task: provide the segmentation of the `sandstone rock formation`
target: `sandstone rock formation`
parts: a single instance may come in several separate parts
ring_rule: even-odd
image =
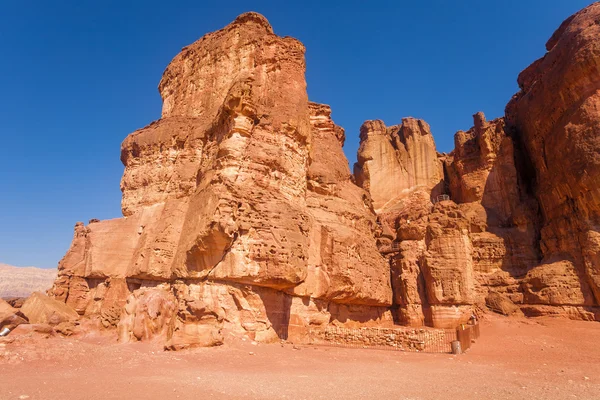
[[[61,302],[53,299],[40,292],[34,292],[23,304],[19,311],[27,317],[28,321],[32,324],[39,324],[58,325],[65,322],[69,322],[77,320],[79,316],[72,308]]]
[[[469,235],[473,246],[473,262],[477,284],[475,289],[478,302],[482,302],[488,290],[499,291],[508,294],[513,301],[522,301],[518,282],[539,259],[538,243],[537,203],[528,191],[521,173],[518,170],[525,156],[516,148],[511,137],[506,134],[504,120],[500,119],[487,122],[483,113],[476,113],[474,117],[474,126],[467,132],[459,131],[455,136],[455,151],[445,159],[445,167],[451,199],[457,203],[468,221],[470,231]]]
[[[0,331],[3,337],[7,330],[12,331],[16,326],[23,324],[27,324],[28,322],[25,316],[16,309],[6,302],[0,298]]]
[[[277,37],[264,17],[248,12],[220,31],[211,33],[184,49],[168,66],[158,87],[164,102],[162,118],[126,138],[120,151],[125,170],[121,184],[123,218],[76,225],[72,246],[59,265],[59,276],[51,293],[56,298],[64,301],[83,315],[95,318],[103,328],[118,327],[121,340],[139,340],[163,337],[169,349],[221,343],[221,328],[247,332],[259,340],[273,340],[288,334],[288,330],[332,323],[392,322],[388,307],[392,298],[389,267],[375,245],[376,220],[364,191],[352,183],[347,161],[343,154],[344,130],[332,123],[330,107],[309,102],[306,94],[304,48],[296,39]]]
[[[600,280],[600,184],[598,88],[599,5],[595,4],[565,22],[548,44],[549,53],[519,76],[522,91],[508,104],[506,117],[488,121],[482,113],[475,114],[473,128],[455,135],[455,150],[449,154],[438,154],[429,126],[423,120],[404,118],[401,125],[386,127],[382,121],[366,121],[361,128],[358,160],[352,176],[342,149],[346,132],[332,121],[330,106],[309,102],[306,94],[304,47],[297,39],[277,37],[264,17],[255,13],[244,13],[228,26],[184,48],[168,66],[158,87],[163,101],[162,118],[126,137],[120,151],[125,170],[121,183],[123,218],[76,224],[72,246],[59,264],[59,275],[49,293],[101,328],[117,330],[120,340],[160,340],[168,350],[217,345],[226,340],[225,331],[265,342],[281,339],[302,340],[309,330],[317,328],[324,334],[333,326],[386,326],[395,323],[452,328],[470,318],[475,307],[487,304],[503,314],[552,314],[589,319],[599,318]]]
[[[471,306],[475,300],[472,290],[474,283],[474,273],[471,242],[469,238],[469,224],[457,205],[450,201],[437,202],[434,206],[429,200],[429,193],[420,191],[415,193],[404,202],[405,206],[396,213],[387,213],[385,217],[395,216],[394,226],[397,232],[398,252],[390,252],[390,263],[392,271],[395,301],[398,306],[398,319],[403,324],[420,326],[424,324],[449,328],[455,327],[457,323],[467,320],[471,315]]]
[[[397,184],[398,171],[414,170],[414,158],[392,157],[394,146],[389,132],[380,121],[368,121],[363,125],[355,180],[371,194],[382,228],[378,244],[390,260],[397,317],[403,323],[418,325],[423,323],[444,326],[455,324],[465,317],[465,313],[454,314],[445,307],[499,302],[499,298],[518,305],[529,315],[549,314],[588,319],[599,318],[599,265],[600,235],[598,231],[600,178],[598,92],[599,87],[598,60],[600,5],[594,4],[567,20],[552,37],[547,46],[548,53],[519,76],[520,91],[507,106],[506,117],[487,122],[483,113],[474,114],[474,126],[466,132],[460,131],[455,135],[455,148],[452,153],[432,159],[436,147],[422,153],[421,164],[444,163],[443,184],[436,186],[416,183],[405,177]]]
[[[56,269],[46,269],[31,267],[16,267],[4,264],[0,264],[0,298],[11,297],[26,297],[36,291],[45,291],[52,287],[52,285],[57,275]]]
[[[375,210],[380,211],[394,208],[398,202],[407,197],[411,192],[419,189],[429,191],[434,195],[443,194],[443,173],[442,164],[437,154],[433,137],[429,126],[425,121],[412,118],[403,118],[402,124],[388,127],[381,120],[365,121],[360,130],[360,137],[361,143],[358,152],[358,161],[355,165],[354,172],[358,184],[370,192]]]
[[[598,109],[600,105],[600,3],[595,3],[565,21],[546,44],[547,54],[520,73],[518,80],[521,91],[515,95],[506,108],[507,124],[510,132],[523,147],[530,161],[530,185],[539,203],[541,216],[541,235],[540,246],[543,256],[539,266],[529,273],[525,289],[530,303],[589,308],[600,304],[600,113]]]
[[[435,184],[410,186],[409,181],[399,181],[409,186],[396,196],[388,196],[384,207],[377,209],[382,230],[378,243],[382,252],[388,254],[398,323],[418,326],[424,324],[442,327],[453,327],[471,317],[473,303],[483,303],[490,278],[501,291],[516,290],[517,282],[510,276],[526,273],[512,269],[513,252],[509,242],[512,231],[508,228],[514,209],[523,212],[529,211],[520,202],[511,141],[505,134],[503,120],[498,120],[488,123],[481,112],[474,116],[475,126],[467,132],[458,132],[455,138],[456,150],[448,155],[437,153],[430,132],[427,137],[431,147],[427,154],[428,164],[439,165],[441,180]],[[371,168],[379,154],[385,158],[386,151],[370,151],[378,136],[363,135],[355,172],[369,171],[370,180],[356,179],[370,193],[381,193],[392,186],[386,179],[389,171],[385,168]],[[398,158],[398,170],[410,170],[414,161],[410,158]],[[523,236],[531,237],[536,232],[527,225],[530,219],[524,218]],[[533,260],[537,260],[533,245],[531,245]],[[372,122],[366,122],[362,128],[371,126]]]
[[[493,311],[506,316],[510,316],[516,314],[521,315],[522,313],[519,307],[512,302],[509,298],[497,292],[490,291],[486,298],[486,306]]]

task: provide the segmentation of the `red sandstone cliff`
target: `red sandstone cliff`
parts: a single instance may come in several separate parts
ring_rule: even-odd
[[[600,53],[600,5],[596,3],[566,20],[548,42],[546,55],[522,72],[518,80],[521,89],[507,106],[506,117],[487,122],[482,113],[474,115],[474,127],[455,134],[455,149],[451,154],[437,156],[444,166],[444,181],[442,186],[424,185],[412,182],[395,171],[414,171],[415,161],[409,157],[391,157],[391,140],[383,140],[385,129],[369,120],[363,127],[356,171],[358,183],[371,194],[383,228],[380,247],[390,260],[394,298],[400,321],[411,324],[452,325],[465,318],[471,307],[461,311],[460,307],[471,304],[495,303],[499,295],[505,303],[515,302],[527,315],[553,314],[586,319],[599,319],[600,271],[600,207],[600,115],[598,111],[600,87],[599,61]],[[421,154],[420,165],[435,164],[434,148]],[[448,198],[437,197],[441,187]]]
[[[367,121],[362,125],[360,132],[361,145],[358,151],[358,161],[355,165],[354,172],[358,185],[364,188],[370,192],[375,210],[379,212],[393,208],[413,191],[422,189],[438,194],[442,193],[443,170],[442,164],[438,158],[433,137],[429,126],[425,121],[412,118],[404,118],[401,124],[387,128],[381,120]]]
[[[158,87],[164,102],[162,118],[124,139],[120,156],[126,168],[121,182],[124,218],[76,225],[73,245],[59,266],[60,274],[52,294],[107,327],[118,325],[121,340],[145,339],[164,334],[169,348],[220,343],[222,327],[251,334],[258,340],[269,340],[312,325],[357,321],[392,321],[388,308],[392,298],[388,264],[378,252],[373,235],[376,224],[364,191],[352,183],[348,165],[342,151],[344,132],[330,119],[330,107],[309,102],[306,94],[304,48],[298,40],[276,36],[263,16],[248,12],[220,31],[211,33],[184,49],[168,66]]]
[[[121,182],[123,218],[76,224],[72,246],[59,265],[59,275],[50,294],[96,323],[99,329],[117,329],[122,341],[160,338],[169,349],[222,343],[224,328],[263,341],[292,337],[300,339],[308,328],[330,325],[378,325],[395,323],[452,327],[469,318],[474,309],[485,304],[506,314],[523,311],[528,315],[551,314],[599,320],[600,280],[600,120],[599,107],[600,5],[594,4],[567,20],[549,41],[547,54],[519,75],[520,92],[508,103],[506,117],[487,122],[482,112],[475,115],[473,128],[455,135],[455,150],[449,154],[438,154],[429,126],[424,121],[405,117],[400,125],[387,127],[380,121],[367,121],[360,130],[361,143],[353,177],[342,150],[346,132],[332,121],[329,106],[309,102],[306,94],[304,47],[298,40],[276,36],[264,16],[246,12],[222,30],[208,34],[182,51],[168,66],[158,87],[164,102],[161,119],[126,137],[120,152],[125,171]]]
[[[541,263],[530,271],[524,283],[524,291],[528,302],[540,306],[534,308],[543,312],[543,305],[565,306],[571,312],[590,318],[590,307],[600,304],[600,65],[600,3],[595,3],[566,20],[547,42],[547,54],[520,73],[518,80],[521,91],[515,95],[506,108],[507,124],[510,132],[523,147],[530,161],[531,187],[540,206],[541,235],[540,246],[543,256]]]

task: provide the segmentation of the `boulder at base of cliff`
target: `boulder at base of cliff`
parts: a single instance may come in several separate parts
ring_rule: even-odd
[[[16,327],[21,324],[28,324],[27,320],[18,310],[14,308],[4,300],[0,299],[0,332],[6,328],[12,330]]]
[[[29,320],[30,323],[35,324],[48,324],[54,326],[64,322],[77,320],[79,316],[75,310],[66,305],[66,304],[50,298],[41,292],[35,292],[25,301],[20,310]]]
[[[14,308],[19,309],[25,301],[28,298],[24,297],[6,297],[2,298],[2,299]]]
[[[12,331],[9,336],[9,340],[13,340],[16,338],[20,337],[33,338],[31,337],[47,338],[55,336],[56,332],[53,327],[47,324],[21,324]]]
[[[180,350],[189,348],[218,346],[223,344],[223,337],[219,328],[209,324],[183,324],[175,330],[170,338],[165,345],[165,350]]]
[[[486,306],[492,311],[506,316],[517,315],[522,315],[520,308],[516,305],[506,296],[500,293],[496,292],[490,292],[486,298]]]
[[[172,293],[168,284],[162,284],[155,287],[146,287],[136,290],[128,297],[124,311],[118,324],[119,340],[124,343],[134,341],[150,340],[159,337],[166,337],[168,331],[172,330],[172,328],[177,311],[177,300]]]

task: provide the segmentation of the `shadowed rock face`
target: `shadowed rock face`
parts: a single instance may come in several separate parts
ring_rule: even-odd
[[[400,175],[414,170],[414,157],[400,157],[392,135],[380,121],[368,121],[363,125],[356,172],[358,181],[372,196],[384,233],[379,240],[380,248],[389,250],[392,239],[397,243],[397,251],[389,255],[395,299],[399,321],[410,324],[452,325],[464,318],[466,313],[455,313],[447,308],[483,303],[489,294],[521,306],[527,315],[553,314],[588,319],[598,318],[600,293],[600,142],[600,73],[600,4],[594,4],[565,21],[547,44],[547,54],[524,71],[518,79],[521,89],[507,105],[506,117],[487,122],[483,113],[474,114],[474,127],[455,134],[455,149],[451,154],[438,156],[444,167],[443,191],[449,198],[432,205],[429,200],[438,201],[435,185],[422,185]],[[435,148],[431,139],[431,150],[419,152],[418,165],[435,164]]]
[[[520,74],[518,80],[521,91],[515,95],[506,108],[507,124],[512,134],[523,144],[534,170],[533,190],[540,206],[542,227],[540,244],[544,261],[530,274],[528,282],[536,281],[532,289],[539,291],[551,288],[565,287],[566,276],[571,276],[563,295],[535,296],[532,300],[541,304],[560,304],[597,305],[600,300],[600,81],[600,4],[595,3],[566,20],[546,44],[547,53]],[[543,277],[540,282],[534,276]]]
[[[255,13],[245,13],[221,30],[207,35],[186,48],[169,63],[158,88],[163,99],[162,118],[124,139],[120,157],[126,168],[121,182],[123,219],[77,223],[71,248],[62,260],[51,295],[97,323],[99,329],[117,329],[121,341],[161,338],[169,349],[217,345],[223,342],[222,328],[263,341],[290,338],[301,341],[309,327],[379,325],[393,323],[453,327],[469,318],[475,306],[488,304],[506,314],[557,315],[597,320],[600,295],[600,198],[599,85],[600,5],[594,4],[566,21],[549,42],[547,55],[520,74],[521,91],[508,103],[506,117],[487,122],[482,112],[475,115],[473,128],[455,135],[455,150],[449,154],[438,154],[429,126],[423,120],[404,118],[401,125],[386,127],[382,121],[366,121],[361,128],[358,159],[352,176],[342,150],[346,132],[332,121],[330,106],[309,102],[306,94],[304,46],[295,39],[276,36],[265,18]]]
[[[261,340],[273,339],[291,324],[299,328],[332,321],[359,322],[390,320],[391,289],[389,267],[377,249],[374,237],[376,222],[365,192],[354,184],[342,148],[345,132],[332,122],[330,107],[309,102],[306,94],[304,48],[298,40],[276,36],[264,17],[248,12],[223,29],[207,35],[186,48],[168,65],[158,88],[164,101],[161,119],[128,136],[122,144],[121,158],[126,168],[121,182],[123,218],[76,225],[73,245],[59,266],[60,274],[52,293],[81,313],[98,319],[105,328],[118,325],[122,341],[166,337],[169,348],[219,344],[221,327],[251,333]]]
[[[479,112],[473,116],[474,126],[466,132],[460,131],[455,134],[455,150],[446,165],[450,190],[456,202],[461,203],[480,202],[485,209],[500,223],[507,225],[515,209],[520,203],[520,196],[518,182],[518,176],[514,161],[515,153],[512,139],[505,134],[505,124],[502,118],[487,122],[483,113]]]

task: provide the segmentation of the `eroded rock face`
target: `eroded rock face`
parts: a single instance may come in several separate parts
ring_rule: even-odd
[[[276,36],[264,17],[248,12],[223,29],[207,35],[183,50],[168,66],[158,87],[164,102],[162,118],[125,138],[120,152],[125,171],[121,182],[123,218],[76,225],[72,247],[59,265],[60,274],[51,293],[83,314],[97,319],[105,329],[118,326],[121,340],[165,339],[165,347],[173,349],[222,343],[221,328],[250,333],[265,342],[289,333],[291,324],[301,329],[315,324],[392,321],[388,307],[392,300],[389,266],[375,244],[376,219],[365,191],[354,184],[343,152],[344,130],[333,123],[329,106],[309,102],[306,94],[304,48],[298,40]]]
[[[595,3],[566,20],[546,44],[547,53],[521,73],[518,80],[521,91],[515,95],[506,108],[507,124],[511,133],[523,146],[531,161],[531,185],[540,206],[542,227],[540,246],[544,260],[535,270],[542,276],[564,273],[566,278],[541,279],[537,291],[544,294],[535,297],[536,302],[559,305],[575,303],[580,306],[598,305],[600,300],[600,233],[600,114],[598,110],[600,105],[600,4]],[[566,293],[559,296],[551,294],[559,290]]]
[[[361,126],[360,137],[361,142],[354,170],[357,183],[371,194],[374,209],[379,212],[392,209],[414,190],[432,191],[434,195],[443,193],[443,173],[442,164],[438,157],[430,127],[425,121],[413,118],[403,118],[402,124],[388,127],[381,120],[367,121]]]
[[[486,306],[493,311],[506,316],[517,315],[522,315],[520,308],[516,305],[507,297],[497,292],[491,291],[486,298]]]
[[[41,324],[58,325],[65,322],[68,322],[77,320],[79,316],[73,309],[61,302],[51,298],[40,292],[34,292],[23,304],[19,311],[25,316],[31,324]]]
[[[450,191],[453,200],[459,203],[480,202],[489,214],[488,218],[495,218],[494,223],[507,225],[516,207],[520,204],[517,170],[514,163],[515,153],[512,139],[505,134],[504,118],[498,119],[488,122],[481,112],[474,115],[474,126],[467,132],[458,131],[455,136],[455,148],[453,152],[451,162],[447,163]]]
[[[343,303],[374,305],[391,305],[390,273],[388,265],[378,252],[374,238],[376,219],[365,192],[350,181],[351,176],[347,161],[342,150],[344,139],[343,129],[335,125],[330,118],[331,109],[327,106],[310,103],[311,112],[312,142],[310,154],[311,161],[308,170],[308,189],[306,202],[312,221],[308,264],[309,268],[306,281],[294,289],[294,293],[302,296],[323,297]]]
[[[289,338],[302,341],[310,328],[382,326],[397,323],[451,328],[468,320],[476,307],[485,305],[509,315],[561,315],[573,318],[598,319],[600,292],[600,138],[598,53],[600,6],[595,4],[566,21],[549,42],[547,55],[523,72],[518,80],[522,89],[507,106],[506,117],[488,121],[482,113],[475,114],[473,128],[456,133],[453,153],[438,154],[429,126],[422,120],[404,118],[401,125],[386,127],[382,121],[366,121],[361,128],[358,160],[352,176],[342,149],[346,132],[332,121],[330,106],[307,101],[304,48],[298,40],[276,36],[265,18],[255,13],[243,14],[222,30],[208,34],[182,51],[168,66],[158,87],[163,100],[162,118],[128,136],[121,146],[121,159],[126,168],[121,182],[123,218],[77,224],[71,248],[59,264],[59,275],[49,294],[96,323],[98,329],[116,329],[121,340],[158,340],[168,349],[220,345],[233,332],[264,343]]]
[[[402,207],[381,215],[384,224],[391,224],[396,232],[397,253],[394,249],[389,253],[395,304],[398,306],[397,317],[401,323],[414,326],[429,325],[438,327],[451,328],[468,320],[471,315],[471,306],[475,303],[473,251],[468,220],[457,205],[449,200],[431,203],[428,192],[416,191],[402,202]]]
[[[398,156],[399,163],[393,164],[391,136],[380,121],[367,121],[362,129],[357,179],[372,195],[382,226],[379,247],[390,259],[395,304],[398,308],[398,319],[409,324],[447,325],[451,312],[440,307],[487,303],[506,312],[509,303],[522,308],[526,315],[562,315],[574,318],[592,319],[598,315],[600,234],[598,229],[600,212],[600,158],[599,69],[600,5],[594,4],[566,21],[547,44],[548,53],[519,76],[520,91],[507,106],[506,117],[487,122],[483,113],[474,114],[474,127],[455,134],[455,149],[451,154],[438,156],[444,166],[444,197],[435,196],[431,186],[425,188],[405,178],[391,190],[386,187],[386,178],[400,176],[388,165],[399,165],[399,171],[411,171],[412,163]],[[406,196],[402,193],[423,190],[419,196]],[[432,206],[429,200],[443,200]]]
[[[177,301],[169,286],[165,284],[161,284],[150,288],[145,287],[133,292],[127,299],[123,314],[118,325],[119,334],[119,338],[122,342],[126,342],[134,340],[148,340],[157,337],[165,337],[173,332],[175,320],[174,315],[177,309]]]
[[[8,303],[0,298],[0,332],[6,332],[6,330],[12,331],[13,329],[22,324],[26,324],[29,322],[24,315],[18,310],[14,308]]]
[[[522,172],[517,169],[525,164],[525,155],[515,148],[514,140],[506,134],[504,119],[498,119],[488,122],[482,112],[474,114],[474,126],[466,132],[460,131],[455,134],[455,151],[444,161],[449,184],[449,193],[452,200],[458,203],[470,227],[470,238],[473,248],[472,253],[476,284],[474,288],[478,303],[491,291],[499,291],[513,297],[514,301],[520,301],[518,282],[540,259],[537,242],[539,234],[537,208],[537,203],[527,190]]]

